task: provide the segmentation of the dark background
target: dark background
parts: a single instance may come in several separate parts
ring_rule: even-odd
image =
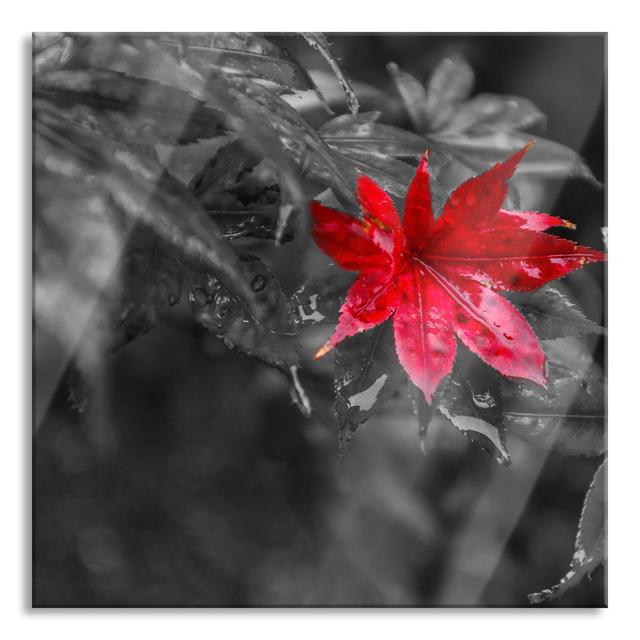
[[[70,408],[64,364],[66,356],[50,336],[35,330],[35,379],[36,421],[34,457],[34,604],[38,606],[157,606],[308,605],[349,606],[526,605],[526,594],[555,584],[568,568],[582,501],[598,461],[545,454],[517,440],[507,440],[514,464],[503,468],[446,423],[436,419],[429,434],[426,456],[421,452],[415,423],[406,399],[398,398],[359,432],[343,464],[336,463],[336,428],[332,413],[330,357],[304,375],[316,410],[313,419],[304,419],[290,403],[285,381],[274,371],[233,352],[192,322],[186,304],[174,308],[167,323],[108,358],[100,377],[100,402],[81,413]],[[330,36],[350,78],[392,94],[386,63],[392,60],[424,81],[443,54],[463,52],[477,72],[476,90],[521,95],[531,99],[548,117],[547,136],[580,152],[599,180],[605,177],[604,71],[606,42],[603,36],[454,36],[370,34]],[[535,187],[548,211],[579,223],[573,239],[600,248],[605,192],[578,181]],[[591,319],[603,321],[603,267],[594,265],[564,281]],[[317,258],[293,244],[273,259],[291,292]],[[560,606],[600,606],[605,602],[603,568],[556,604]],[[282,38],[308,68],[326,71],[323,61],[299,39]],[[400,108],[383,114],[385,121],[409,127]],[[598,360],[603,363],[603,344],[590,342]],[[321,342],[317,336],[309,340],[308,353]],[[45,391],[55,382],[50,403]],[[302,264],[300,274],[289,265]]]

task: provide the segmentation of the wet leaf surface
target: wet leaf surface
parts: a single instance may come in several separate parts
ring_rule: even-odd
[[[331,50],[330,44],[324,34],[307,32],[301,34],[312,48],[317,50],[328,63],[345,93],[348,108],[353,115],[357,114],[359,109],[359,102],[350,82],[342,70],[340,64]]]
[[[330,266],[307,279],[291,298],[290,305],[297,322],[302,326],[332,324],[337,321],[340,307],[349,288],[354,280],[354,274],[338,268],[335,264]]]
[[[229,288],[246,300],[255,316],[263,322],[269,323],[272,310],[268,298],[251,288],[245,264],[238,255],[224,240],[193,195],[180,183],[169,176],[162,167],[153,161],[134,154],[115,143],[73,127],[53,114],[43,112],[36,124],[35,146],[36,152],[45,166],[58,175],[82,180],[91,184],[97,183],[102,193],[112,199],[131,221],[144,224],[164,241],[186,255],[204,261]]]
[[[402,158],[419,158],[425,151],[425,142],[423,138],[405,130],[389,125],[376,122],[380,112],[361,113],[356,116],[348,115],[339,116],[331,120],[320,128],[319,133],[331,148],[344,153],[367,153]]]
[[[601,367],[594,362],[590,354],[580,342],[564,339],[545,344],[548,370],[548,385],[546,389],[525,381],[502,380],[502,392],[505,426],[509,432],[540,448],[568,455],[599,456],[605,452],[605,381]]]
[[[423,107],[428,124],[426,130],[436,130],[451,121],[451,117],[457,105],[468,98],[471,93],[475,79],[475,75],[471,67],[462,56],[451,56],[441,60],[431,75],[427,86],[427,90]]]
[[[183,61],[204,75],[212,69],[223,70],[227,73],[274,83],[289,89],[304,90],[315,89],[315,85],[306,70],[284,49],[262,36],[246,33],[214,33],[210,34],[198,33],[163,33],[158,36],[159,45],[179,60]]]
[[[507,450],[503,425],[502,404],[500,377],[495,371],[470,354],[465,353],[459,355],[450,379],[446,381],[434,400],[434,403],[441,413],[459,430],[473,442],[489,453],[500,464],[510,464],[511,458]]]
[[[142,35],[120,34],[72,34],[72,53],[64,65],[65,69],[85,69],[108,70],[125,74],[130,77],[147,79],[182,90],[201,100],[207,100],[203,77],[194,69],[185,64],[180,63],[151,38]]]
[[[178,89],[164,85],[151,80],[129,77],[121,73],[108,70],[60,70],[37,75],[33,93],[36,99],[44,100],[68,119],[100,135],[129,143],[151,145],[162,142],[182,144],[222,135],[226,132],[223,114],[205,106],[203,102]]]
[[[119,347],[156,327],[164,318],[171,307],[179,302],[182,294],[182,266],[173,249],[144,226],[135,226],[129,234],[120,261],[118,278],[115,295],[117,301],[111,311],[113,318],[113,335],[112,350]]]
[[[212,102],[229,114],[231,127],[255,153],[269,159],[277,170],[282,197],[278,230],[279,237],[284,233],[289,215],[295,210],[299,213],[305,209],[307,198],[303,183],[303,177],[318,181],[325,186],[330,186],[338,199],[348,207],[353,201],[351,193],[341,171],[327,145],[292,107],[267,89],[241,77],[229,77],[219,74],[209,78],[208,85]],[[269,121],[263,118],[266,109],[270,114]]]
[[[531,134],[523,132],[533,127],[544,124],[544,116],[536,106],[528,100],[517,96],[482,94],[469,98],[474,79],[473,71],[461,57],[443,58],[433,72],[426,88],[412,75],[400,70],[396,65],[390,65],[389,69],[401,99],[416,131],[424,135],[429,147],[476,171],[483,171],[496,162],[520,148],[531,138]],[[597,187],[601,184],[576,152],[558,143],[536,136],[537,146],[521,163],[519,171],[521,175],[558,179],[570,177],[584,179]]]
[[[398,65],[394,63],[390,63],[387,68],[394,82],[396,90],[400,97],[414,129],[419,133],[423,133],[429,130],[430,125],[429,116],[426,106],[428,98],[426,89],[415,77],[399,69]]]
[[[426,455],[429,447],[427,440],[428,429],[435,411],[435,405],[427,403],[423,395],[419,389],[412,384],[408,384],[408,390],[412,408],[418,427],[418,433],[421,451]]]
[[[240,238],[276,239],[281,199],[280,189],[275,172],[268,163],[263,162],[247,149],[242,141],[236,140],[220,148],[193,177],[189,183],[189,187],[213,219],[225,238],[234,240]],[[289,230],[280,238],[281,242],[290,241],[293,236]]]
[[[541,111],[530,101],[524,98],[515,96],[488,94],[488,93],[476,95],[467,102],[451,110],[440,129],[455,131],[468,131],[472,134],[478,125],[494,125],[500,129],[513,130],[526,130],[545,123],[545,118]]]
[[[606,533],[606,497],[607,461],[605,460],[598,468],[587,492],[580,517],[575,545],[575,550],[568,573],[562,578],[558,584],[548,589],[528,595],[531,604],[540,604],[558,599],[569,590],[577,586],[584,578],[588,576],[601,564],[606,561],[607,552]]]
[[[254,318],[241,299],[234,295],[210,272],[192,267],[188,271],[189,300],[196,321],[220,338],[228,348],[235,349],[248,356],[255,358],[281,371],[289,380],[292,399],[305,415],[309,415],[311,411],[310,403],[298,379],[299,360],[295,345],[296,334],[294,325],[289,316],[285,297],[277,279],[264,263],[254,256],[246,254],[241,257],[247,266],[246,271],[251,274],[251,288],[269,300],[272,313],[268,328]]]
[[[441,133],[426,136],[427,143],[435,149],[452,156],[458,161],[476,171],[482,171],[506,155],[518,149],[531,138],[532,134],[500,128],[493,125],[484,125],[472,136],[469,132]],[[538,137],[536,147],[526,160],[522,162],[520,175],[554,179],[569,178],[581,178],[596,186],[601,186],[590,170],[576,152],[558,143]]]
[[[356,430],[402,388],[406,379],[398,364],[393,341],[392,323],[386,322],[370,332],[361,334],[343,343],[336,349],[335,366],[335,382],[336,412],[338,424],[338,459],[343,457]]]
[[[521,312],[540,339],[550,339],[589,334],[604,335],[605,329],[588,318],[566,294],[562,293],[558,285],[547,285],[531,292],[510,294],[509,299]]]

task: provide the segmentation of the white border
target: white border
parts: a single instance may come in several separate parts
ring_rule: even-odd
[[[212,634],[224,637],[282,638],[303,635],[307,640],[341,637],[448,637],[464,634],[477,639],[566,637],[575,635],[580,638],[627,637],[637,625],[638,539],[636,481],[640,455],[637,398],[639,393],[637,256],[639,208],[637,194],[639,179],[637,133],[640,119],[637,85],[637,19],[610,3],[541,1],[527,2],[435,2],[349,3],[345,0],[324,0],[320,2],[186,1],[164,5],[117,0],[103,2],[72,1],[9,3],[3,13],[3,49],[2,136],[3,233],[1,282],[3,355],[2,384],[3,395],[2,472],[1,583],[2,631],[5,638],[109,638],[120,637],[189,638]],[[30,280],[24,220],[29,205],[28,152],[25,141],[30,128],[29,79],[25,77],[25,44],[31,31],[55,31],[60,29],[122,31],[152,30],[371,31],[607,31],[609,35],[609,241],[612,254],[609,270],[610,364],[609,586],[609,609],[601,611],[577,610],[338,610],[265,610],[29,611],[26,606],[25,556],[29,548],[29,514],[24,505],[28,487],[25,466],[25,439],[30,363],[24,356],[30,330],[28,302]]]

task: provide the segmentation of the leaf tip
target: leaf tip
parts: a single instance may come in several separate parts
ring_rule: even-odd
[[[326,343],[318,350],[314,356],[315,361],[316,360],[322,357],[332,350],[333,346],[328,343]]]
[[[544,361],[539,370],[538,368],[530,370],[528,375],[522,376],[526,379],[542,387],[546,390],[548,390],[548,378],[547,374],[545,370],[545,365]]]
[[[428,169],[429,149],[427,148],[422,155],[420,161],[419,165],[419,169],[427,173]]]

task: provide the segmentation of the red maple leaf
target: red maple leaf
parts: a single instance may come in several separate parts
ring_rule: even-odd
[[[367,176],[358,177],[356,194],[364,216],[361,220],[313,201],[310,206],[314,221],[313,236],[318,246],[342,268],[360,272],[345,298],[335,332],[315,356],[319,358],[347,337],[376,326],[394,315],[394,333],[397,356],[413,383],[422,390],[428,403],[442,378],[452,370],[456,351],[456,336],[477,355],[503,375],[527,379],[545,386],[545,357],[536,335],[521,314],[496,291],[529,291],[592,262],[606,260],[606,254],[542,232],[553,226],[576,227],[571,223],[545,213],[510,211],[501,208],[508,189],[507,183],[533,141],[505,161],[459,185],[449,197],[437,221],[432,213],[427,151],[409,187],[402,222],[389,195]]]

